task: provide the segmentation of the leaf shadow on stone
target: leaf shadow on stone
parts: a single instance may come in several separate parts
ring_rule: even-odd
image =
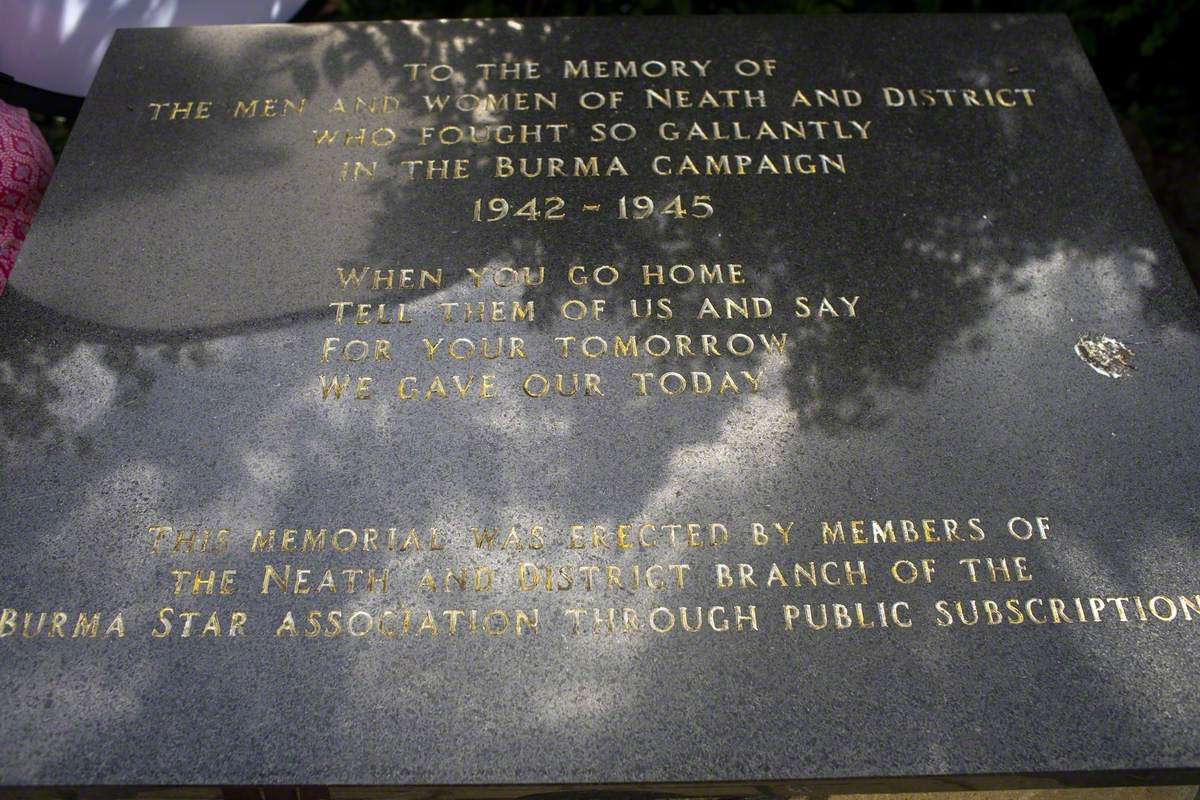
[[[981,324],[998,305],[1040,289],[1041,265],[1109,261],[1117,275],[1137,270],[1140,240],[1090,211],[1111,201],[1100,186],[1080,187],[1072,206],[1048,215],[1042,207],[1010,202],[1027,177],[942,185],[937,177],[968,162],[969,136],[948,156],[924,151],[918,178],[879,185],[869,205],[853,198],[840,176],[772,180],[769,192],[714,178],[715,221],[630,222],[617,239],[593,243],[614,225],[573,218],[554,228],[476,232],[462,193],[381,180],[364,189],[374,208],[359,251],[346,264],[408,262],[413,252],[446,254],[448,275],[464,264],[546,264],[548,282],[518,295],[549,311],[567,298],[562,271],[570,264],[614,263],[633,276],[643,263],[744,263],[752,281],[746,292],[771,298],[785,314],[795,293],[861,296],[861,320],[778,324],[792,336],[781,392],[763,392],[768,406],[701,398],[631,400],[592,410],[556,402],[536,407],[523,398],[494,410],[387,411],[349,430],[310,393],[228,396],[225,411],[248,424],[197,424],[212,439],[181,453],[178,439],[141,440],[141,452],[121,452],[121,461],[157,464],[166,476],[158,499],[149,501],[146,519],[205,522],[233,509],[263,525],[399,507],[417,529],[483,513],[559,522],[678,512],[729,519],[756,507],[785,512],[790,486],[759,487],[754,457],[772,441],[723,439],[765,410],[795,422],[780,438],[800,458],[807,441],[894,433],[892,394],[922,395],[950,353],[986,355],[999,345]],[[337,723],[362,760],[349,765],[310,745],[302,760],[350,783],[356,773],[419,781],[431,765],[395,757],[365,725],[341,724],[385,711],[410,718],[415,751],[448,753],[461,746],[452,732],[490,723],[497,664],[555,663],[554,645],[497,639],[481,657],[441,640],[403,663],[403,674],[393,683],[375,648],[310,650],[282,660],[266,628],[243,649],[199,656],[179,650],[133,679],[146,704],[121,725],[138,752],[200,781],[215,775],[213,766],[179,761],[189,748],[228,752],[229,740],[247,745],[275,730],[303,731]],[[116,381],[115,401],[94,427],[135,424],[134,409],[185,366],[201,380],[222,378],[228,365],[220,340],[236,339],[266,363],[273,347],[287,345],[290,333],[329,320],[321,304],[270,317],[162,334],[105,327],[73,319],[16,292],[0,301],[0,374],[7,385],[35,388],[2,393],[6,464],[101,467],[117,454],[84,448],[87,433],[75,434],[76,453],[55,405],[62,393],[54,371],[85,348]],[[655,681],[691,681],[713,709],[733,708],[747,696],[768,697],[779,675],[732,672],[772,646],[727,642],[684,643],[670,657],[642,641],[600,648],[602,657],[561,679],[550,699],[536,683],[499,678],[506,703],[533,709],[522,718],[531,729],[561,730],[546,759],[569,759],[567,712],[594,718],[592,776],[620,761],[651,780],[663,764],[695,763],[697,744],[681,734],[641,751],[623,738],[653,701]],[[432,25],[417,29],[360,24],[330,42],[315,34],[308,50],[292,48],[285,69],[305,92],[355,86],[372,68],[395,75],[397,61],[456,47]],[[841,686],[813,700],[813,715],[842,730],[863,729],[872,710],[851,703],[880,678],[872,672],[820,678],[880,643],[865,639],[817,652],[774,653],[774,664],[821,687]],[[489,22],[463,53],[533,52],[612,47],[572,41],[551,22],[529,33]],[[84,762],[112,733],[68,725],[39,773]],[[487,777],[511,779],[511,731],[492,730],[470,749]],[[638,179],[613,179],[600,191],[564,183],[561,189],[496,188],[505,195],[561,194],[573,211],[590,197],[640,193]],[[244,745],[221,766],[248,780],[289,781],[293,762],[266,762]],[[614,329],[623,334],[701,330],[723,336],[748,330],[745,320],[685,325],[682,313],[668,328],[625,320]],[[194,725],[152,741],[168,719],[189,720],[198,695],[230,714],[230,725]],[[807,728],[777,747],[796,764],[809,764],[827,743]],[[76,495],[26,507],[41,512],[46,531],[91,497],[82,485]],[[1148,326],[1178,326],[1189,319],[1156,301],[1164,288],[1150,272]],[[604,299],[611,310],[655,292],[624,282],[611,290],[580,290],[579,297]],[[536,322],[543,335],[612,335],[607,324],[568,326],[544,312]],[[755,709],[759,715],[725,727],[719,745],[762,732],[778,709]],[[852,747],[862,766],[902,771],[905,765],[867,739]],[[971,721],[948,701],[918,723],[951,732]],[[460,695],[449,709],[431,663],[457,670]],[[465,288],[460,281],[438,292],[381,295],[431,309],[440,297]],[[1099,699],[1113,723],[1153,730],[1153,721],[1125,719],[1115,692]],[[314,437],[272,438],[286,420],[297,430],[337,430],[335,445]],[[394,167],[405,158],[455,155],[411,146],[393,148],[382,158]],[[80,596],[71,574],[52,572],[42,585],[64,597]],[[695,192],[695,181],[656,181],[655,200]],[[681,310],[696,307],[712,287],[670,289]],[[279,707],[259,687],[278,678],[298,702]],[[919,707],[929,694],[917,687],[889,699],[897,709]],[[963,645],[948,660],[986,670],[985,656]],[[542,454],[536,476],[508,455],[521,447]],[[665,358],[652,369],[705,370],[708,361]],[[390,89],[411,102],[433,87],[398,80]],[[394,689],[388,697],[363,694],[339,675]],[[365,451],[396,472],[385,480],[358,461]],[[426,554],[404,563],[404,570],[439,569],[439,558]],[[262,559],[238,552],[227,563],[252,574]],[[253,614],[279,616],[273,599],[246,601]],[[841,483],[806,461],[814,487]],[[911,654],[915,639],[891,637],[881,646]],[[1043,153],[1027,169],[1053,172],[1056,153]],[[1033,141],[1018,132],[1007,146],[1027,154]],[[115,657],[106,654],[88,667],[102,678]],[[465,473],[479,478],[467,500],[457,480]],[[726,213],[740,232],[717,237]],[[163,586],[156,575],[146,577],[148,598]],[[686,719],[683,709],[657,709],[670,719]],[[1073,710],[1057,706],[1047,717],[1072,718]],[[283,676],[266,675],[256,664],[277,665]],[[226,681],[213,682],[214,662],[225,669]],[[588,368],[582,360],[564,360],[570,371]],[[899,465],[911,456],[884,450]],[[623,669],[641,676],[618,684]],[[677,661],[693,669],[680,677]]]

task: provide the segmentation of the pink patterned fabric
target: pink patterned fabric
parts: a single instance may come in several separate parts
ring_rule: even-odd
[[[30,119],[27,111],[0,102],[0,294],[2,294],[34,215],[41,201],[54,167],[53,156],[42,134]]]

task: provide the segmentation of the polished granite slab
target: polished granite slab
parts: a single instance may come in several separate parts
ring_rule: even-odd
[[[0,755],[2,786],[383,786],[424,792],[608,785],[725,793],[1195,782],[1200,761],[1198,523],[1200,343],[1197,298],[1083,54],[1062,16],[860,16],[458,21],[120,31],[100,70],[0,307]]]

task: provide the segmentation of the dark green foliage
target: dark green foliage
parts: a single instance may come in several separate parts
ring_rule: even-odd
[[[70,132],[70,124],[65,118],[51,116],[34,111],[30,111],[31,120],[38,126],[57,160],[61,153]]]

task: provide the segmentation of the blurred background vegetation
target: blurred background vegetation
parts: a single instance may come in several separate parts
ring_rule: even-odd
[[[1083,45],[1194,278],[1200,285],[1200,148],[1196,144],[1200,135],[1200,60],[1191,52],[1200,46],[1200,0],[1128,0],[1124,2],[1088,2],[1084,0],[736,0],[442,0],[434,3],[417,0],[328,0],[310,15],[319,20],[337,20],[517,16],[761,13],[952,12],[1058,12],[1067,14]],[[61,120],[39,119],[56,155],[70,130]]]

